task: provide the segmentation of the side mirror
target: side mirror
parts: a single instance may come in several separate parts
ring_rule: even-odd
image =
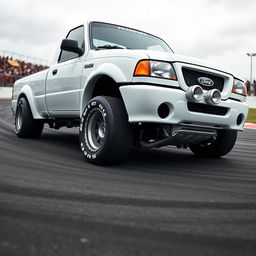
[[[75,40],[67,39],[63,39],[61,45],[61,50],[63,50],[79,54],[79,56],[83,55],[84,51],[84,49],[79,47],[78,44],[79,43]]]

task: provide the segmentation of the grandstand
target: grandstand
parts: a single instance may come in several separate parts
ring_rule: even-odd
[[[0,50],[0,87],[12,87],[14,83],[16,80],[28,75],[41,71],[49,67],[49,62],[45,60],[24,55],[13,52],[8,51]]]

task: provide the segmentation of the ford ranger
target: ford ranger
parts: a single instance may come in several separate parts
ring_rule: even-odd
[[[131,147],[142,148],[156,148],[168,145],[173,145],[179,148],[190,148],[193,153],[199,156],[214,157],[223,156],[230,152],[236,141],[238,131],[242,131],[248,112],[248,106],[245,102],[246,96],[246,89],[242,79],[224,70],[200,60],[175,54],[165,41],[153,35],[134,29],[123,26],[100,22],[88,22],[69,31],[66,37],[61,43],[56,54],[53,65],[48,69],[21,79],[15,82],[13,92],[12,109],[15,115],[15,132],[19,138],[38,138],[41,134],[45,123],[56,130],[62,127],[79,127],[80,146],[86,161],[96,164],[109,164],[122,161],[128,158]]]

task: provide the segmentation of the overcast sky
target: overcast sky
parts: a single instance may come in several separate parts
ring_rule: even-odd
[[[256,52],[256,0],[250,0],[135,0],[124,1],[120,0],[98,0],[94,1],[81,0],[0,0],[1,11],[0,20],[0,48],[44,59],[51,60],[61,39],[64,38],[69,29],[82,23],[87,20],[97,20],[124,25],[142,30],[156,35],[164,39],[176,53],[203,59],[230,70],[244,78],[249,78],[250,60],[246,55],[247,52]],[[254,78],[256,78],[256,56],[253,67]]]

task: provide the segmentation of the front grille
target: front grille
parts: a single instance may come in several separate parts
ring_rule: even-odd
[[[221,92],[222,92],[224,85],[224,78],[206,73],[186,68],[182,68],[182,70],[185,82],[186,82],[187,86],[199,85],[205,90],[217,89]],[[198,81],[198,79],[201,77],[206,77],[211,79],[212,81],[213,79],[214,85],[212,86],[207,86],[201,85]]]
[[[228,110],[228,108],[219,106],[208,105],[204,104],[191,102],[187,102],[187,106],[189,111],[194,112],[196,112],[210,114],[223,116],[227,114]]]

